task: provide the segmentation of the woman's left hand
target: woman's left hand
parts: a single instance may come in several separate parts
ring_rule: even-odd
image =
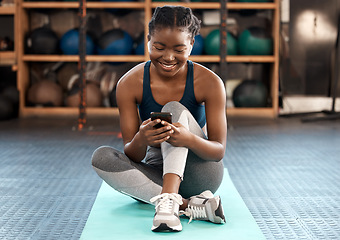
[[[169,124],[172,128],[172,130],[170,130],[171,134],[169,140],[168,138],[167,142],[176,147],[185,147],[189,146],[186,144],[190,141],[192,134],[189,130],[185,128],[182,124],[177,122],[178,123]]]

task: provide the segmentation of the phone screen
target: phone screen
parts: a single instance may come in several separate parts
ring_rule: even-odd
[[[172,123],[172,113],[168,112],[151,112],[150,114],[151,120],[160,119],[166,121],[170,123]],[[161,123],[159,123],[154,126],[155,128],[159,128],[163,126]]]

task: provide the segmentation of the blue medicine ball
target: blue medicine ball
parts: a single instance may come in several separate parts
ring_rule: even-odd
[[[122,30],[118,29],[114,29],[106,32],[101,35],[98,41],[97,51],[99,55],[128,55],[132,53],[133,47],[133,40],[130,35],[126,32]]]
[[[134,48],[134,53],[137,55],[144,55],[145,51],[144,50],[144,45],[145,43],[144,38],[144,34],[143,34],[136,40]]]
[[[202,55],[204,47],[204,40],[202,36],[200,35],[196,35],[195,38],[195,40],[193,48],[191,52],[191,55]]]
[[[75,29],[74,29],[67,31],[62,37],[60,41],[60,48],[65,55],[78,55],[79,53],[79,30]],[[89,35],[86,35],[86,54],[89,55],[94,54],[95,47],[94,43],[92,39]]]

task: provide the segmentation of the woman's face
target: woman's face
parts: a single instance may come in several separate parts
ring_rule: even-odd
[[[185,69],[186,63],[191,51],[194,42],[191,38],[190,34],[186,31],[176,28],[156,28],[152,35],[149,38],[148,46],[149,48],[150,59],[159,75],[167,77],[172,77],[176,75],[179,71]]]

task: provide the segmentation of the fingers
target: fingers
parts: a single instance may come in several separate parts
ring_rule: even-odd
[[[160,137],[167,136],[171,134],[172,132],[173,134],[173,130],[171,126],[164,126],[160,125],[163,127],[157,128],[153,128],[152,133],[153,131],[153,135],[160,135]]]
[[[146,123],[145,130],[145,134],[147,141],[150,145],[156,145],[168,140],[169,139],[172,132],[171,126],[167,125],[166,122],[163,121],[163,122],[159,119],[155,119],[157,120],[150,121],[149,120],[147,125]]]

